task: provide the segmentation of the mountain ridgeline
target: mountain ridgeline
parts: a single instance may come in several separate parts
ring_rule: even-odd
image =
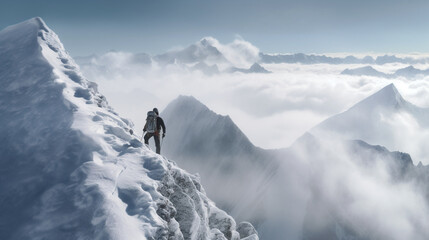
[[[98,92],[96,84],[89,81],[80,73],[79,68],[65,50],[58,37],[39,17],[8,27],[0,32],[0,213],[0,238],[9,240],[26,239],[171,239],[179,240],[188,239],[258,239],[258,234],[249,222],[237,224],[234,219],[218,207],[207,197],[198,177],[187,173],[172,161],[155,153],[141,143],[129,130],[133,128],[133,124],[113,111],[102,94]]]
[[[429,69],[424,70],[418,69],[410,65],[410,66],[403,68],[398,69],[393,73],[387,73],[381,72],[375,69],[371,66],[366,66],[352,69],[348,69],[348,68],[341,72],[341,74],[345,75],[362,76],[371,76],[385,78],[389,79],[392,78],[404,77],[408,79],[415,79],[419,77],[423,77],[429,75]]]
[[[415,166],[409,154],[397,151],[392,152],[380,145],[391,145],[391,139],[379,137],[395,131],[395,126],[390,125],[380,128],[384,119],[406,112],[415,116],[418,121],[424,121],[425,110],[417,107],[406,101],[399,93],[395,86],[391,84],[358,103],[347,111],[326,120],[299,139],[289,149],[267,150],[255,147],[233,122],[230,117],[216,114],[193,97],[181,96],[171,102],[161,114],[170,128],[168,138],[165,142],[163,150],[167,156],[175,156],[179,164],[191,172],[198,172],[202,178],[208,194],[237,219],[245,218],[255,224],[262,239],[282,239],[286,236],[291,239],[376,239],[386,237],[397,239],[395,231],[389,232],[373,227],[387,224],[382,221],[382,211],[376,208],[363,208],[360,213],[355,211],[353,203],[359,202],[376,206],[382,203],[370,192],[362,191],[355,186],[367,181],[389,198],[399,194],[397,187],[406,185],[405,189],[411,196],[428,198],[429,189],[424,182],[428,180],[429,169],[421,164]],[[399,219],[405,217],[425,225],[406,201],[399,201],[394,206],[388,205],[389,211],[400,211],[390,217]],[[405,234],[422,240],[429,233],[421,228],[415,228]],[[370,217],[367,211],[372,211],[378,218],[361,224],[359,219]],[[418,191],[414,192],[410,182],[416,182]],[[427,199],[422,208],[426,210]],[[369,141],[375,145],[370,145],[364,141]],[[396,146],[404,146],[400,141]]]
[[[257,209],[249,210],[255,202],[260,201],[263,195],[255,196],[251,193],[256,191],[265,192],[261,188],[262,184],[269,181],[278,166],[278,152],[265,150],[253,145],[240,129],[236,126],[229,116],[222,116],[215,113],[193,97],[187,96],[180,96],[169,104],[161,114],[169,127],[168,138],[164,144],[163,150],[166,156],[177,156],[176,161],[190,172],[197,172],[202,176],[204,185],[208,191],[209,196],[215,200],[219,205],[235,213],[239,219],[252,218],[255,223],[262,220],[264,216],[256,213]]]

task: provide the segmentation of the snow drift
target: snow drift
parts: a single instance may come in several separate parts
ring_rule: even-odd
[[[132,127],[132,123],[116,114],[109,106],[104,96],[97,92],[97,86],[84,78],[73,60],[67,53],[55,33],[47,27],[40,18],[35,18],[7,28],[0,32],[0,221],[0,239],[258,239],[257,234],[252,226],[245,222],[237,225],[233,219],[208,199],[198,177],[187,173],[171,161],[151,151],[129,132]]]

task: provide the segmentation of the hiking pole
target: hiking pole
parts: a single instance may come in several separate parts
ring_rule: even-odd
[[[162,147],[163,142],[165,135],[164,135],[161,140],[160,148],[161,147]]]
[[[144,130],[142,132],[141,140],[139,141],[143,142]]]

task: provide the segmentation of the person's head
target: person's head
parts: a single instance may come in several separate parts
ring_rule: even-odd
[[[153,111],[154,112],[158,115],[159,115],[159,112],[157,108],[154,108]]]

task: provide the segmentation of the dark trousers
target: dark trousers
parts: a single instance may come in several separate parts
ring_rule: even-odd
[[[160,140],[159,133],[146,133],[144,137],[144,140],[145,144],[149,145],[149,139],[153,136],[155,141],[156,151],[157,154],[160,154]]]

